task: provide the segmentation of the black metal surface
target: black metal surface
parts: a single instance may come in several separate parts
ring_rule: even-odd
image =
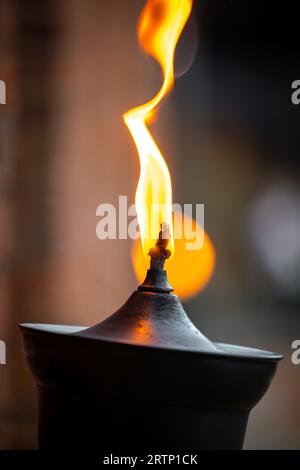
[[[88,338],[127,342],[140,345],[157,346],[172,348],[182,347],[199,351],[217,351],[218,347],[201,333],[193,324],[189,319],[181,303],[176,295],[165,293],[157,293],[142,291],[135,291],[121,308],[107,319],[100,323],[79,333],[72,333]]]
[[[265,393],[275,372],[279,355],[271,353],[221,344],[216,345],[222,352],[198,352],[194,350],[176,349],[154,346],[143,346],[106,340],[92,339],[83,335],[83,329],[78,329],[77,334],[71,334],[75,329],[53,325],[22,325],[25,352],[31,369],[39,385],[39,448],[70,448],[101,449],[105,448],[174,449],[194,448],[201,449],[241,449],[243,443],[249,411]]]
[[[119,310],[103,322],[90,328],[24,324],[20,325],[23,333],[25,354],[39,386],[39,445],[42,449],[65,448],[72,449],[76,446],[86,449],[128,449],[137,448],[141,450],[160,449],[238,449],[242,448],[249,412],[266,391],[275,372],[280,355],[270,352],[222,344],[214,343],[204,336],[190,321],[177,296],[170,293],[170,289],[160,257],[160,249],[165,260],[166,247],[158,244],[158,249],[151,253],[151,266],[141,289],[137,290]]]

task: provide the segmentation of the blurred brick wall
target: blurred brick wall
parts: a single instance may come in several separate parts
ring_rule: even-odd
[[[124,2],[70,1],[36,2],[32,0],[17,2],[5,0],[1,4],[0,79],[7,80],[8,104],[0,109],[1,160],[0,185],[0,245],[1,249],[0,280],[0,338],[7,341],[7,365],[0,367],[0,448],[30,448],[36,446],[36,406],[35,385],[23,358],[17,322],[46,322],[92,324],[110,314],[128,297],[135,285],[130,258],[130,242],[99,241],[96,237],[96,207],[102,202],[116,203],[120,194],[129,195],[129,203],[133,202],[139,167],[136,152],[122,120],[122,113],[152,93],[160,76],[159,69],[155,81],[145,79],[150,62],[145,61],[143,67],[135,33],[137,18],[143,1]]]
[[[55,278],[53,284],[52,309],[57,321],[76,322],[89,324],[100,320],[116,309],[129,294],[134,285],[130,257],[130,241],[99,241],[95,234],[97,219],[95,214],[97,205],[105,201],[117,205],[119,194],[129,195],[129,203],[133,202],[139,166],[135,149],[122,120],[122,113],[137,103],[139,87],[145,99],[147,83],[142,79],[144,71],[139,65],[141,56],[136,39],[136,23],[141,2],[124,2],[120,0],[113,2],[88,1],[84,5],[79,1],[66,1],[61,12],[66,27],[57,58],[56,76],[57,94],[55,98],[56,116],[55,123],[55,144],[52,187],[53,200],[52,213],[53,245],[52,250]]]
[[[18,107],[17,103],[12,92],[15,86],[16,63],[14,37],[16,27],[14,4],[8,0],[3,0],[0,5],[0,79],[5,81],[7,88],[6,105],[0,105],[0,339],[8,343],[10,332],[10,317],[12,301],[11,294],[12,245],[13,219],[12,190],[13,184],[13,162],[15,123]],[[12,432],[9,425],[10,415],[13,405],[11,370],[5,365],[0,366],[0,449],[10,442],[10,436]]]

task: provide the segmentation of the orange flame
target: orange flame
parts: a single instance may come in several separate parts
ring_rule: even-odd
[[[150,249],[154,246],[159,234],[161,223],[169,225],[170,237],[168,248],[174,253],[174,247],[172,213],[172,190],[170,174],[166,163],[146,124],[150,122],[157,107],[172,87],[174,80],[174,55],[177,42],[191,12],[192,0],[148,0],[140,18],[138,29],[139,41],[144,50],[154,57],[160,64],[163,72],[164,78],[161,88],[155,97],[147,103],[133,109],[123,115],[124,120],[132,136],[138,150],[140,161],[140,176],[137,188],[135,201],[144,255],[148,255]]]
[[[170,237],[168,246],[173,256],[168,263],[168,274],[171,284],[182,298],[187,298],[193,296],[203,288],[211,278],[215,264],[215,252],[214,247],[210,239],[196,221],[192,220],[192,226],[188,225],[194,233],[203,234],[204,243],[202,248],[190,252],[186,247],[186,243],[191,241],[191,233],[184,233],[183,237],[174,241],[172,211],[172,190],[170,174],[166,163],[148,128],[153,118],[158,105],[171,89],[174,82],[174,54],[177,43],[183,29],[190,15],[192,7],[192,0],[148,0],[139,20],[138,31],[139,41],[144,50],[158,61],[163,71],[163,82],[159,91],[153,99],[146,103],[129,111],[122,116],[132,136],[138,151],[140,162],[140,176],[137,188],[135,201],[141,237],[142,246],[139,240],[135,242],[132,253],[135,273],[139,282],[143,281],[149,262],[148,255],[150,250],[156,243],[162,222],[168,224],[170,231]],[[174,221],[178,223],[178,215],[174,212]]]

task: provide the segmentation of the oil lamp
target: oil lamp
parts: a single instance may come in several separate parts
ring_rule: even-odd
[[[140,157],[141,171],[136,196],[136,204],[144,253],[150,260],[150,266],[143,282],[118,311],[99,324],[90,327],[32,324],[20,324],[23,335],[25,355],[38,384],[39,410],[39,448],[44,449],[138,449],[142,450],[225,449],[242,449],[249,412],[267,390],[281,355],[267,351],[227,344],[212,342],[193,325],[168,280],[164,265],[174,254],[171,181],[167,166],[147,127],[156,108],[173,84],[173,61],[176,44],[192,8],[192,0],[148,0],[139,24],[139,38],[144,49],[158,60],[164,72],[164,83],[157,95],[149,102],[126,113],[123,118],[133,137]]]
[[[151,264],[144,281],[119,310],[101,323],[89,328],[59,325],[21,324],[27,359],[38,384],[39,408],[39,448],[44,449],[137,449],[147,451],[155,449],[242,449],[249,412],[267,390],[281,355],[271,352],[228,344],[214,343],[204,336],[190,321],[177,296],[173,294],[164,269],[165,247],[160,238],[151,254]]]

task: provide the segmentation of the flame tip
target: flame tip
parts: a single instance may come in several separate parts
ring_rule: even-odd
[[[206,285],[212,274],[215,263],[215,252],[212,243],[202,228],[192,219],[196,227],[198,235],[204,234],[204,247],[195,251],[188,251],[185,244],[191,242],[190,234],[185,234],[180,238],[176,237],[176,256],[174,256],[175,244],[173,233],[172,200],[172,191],[171,180],[168,168],[163,156],[149,131],[149,126],[153,121],[157,107],[170,91],[174,82],[174,53],[178,40],[191,12],[193,0],[147,0],[138,23],[138,39],[143,50],[158,62],[163,72],[163,82],[160,89],[153,99],[140,106],[133,108],[123,115],[124,121],[132,136],[139,154],[140,164],[140,175],[136,193],[136,209],[140,226],[141,242],[136,241],[133,247],[134,267],[138,280],[142,282],[150,260],[150,268],[156,268],[163,269],[164,261],[169,258],[170,282],[175,287],[177,294],[185,298],[191,297]],[[174,213],[174,220],[182,224],[181,215]],[[152,204],[160,206],[157,214],[153,209]],[[154,224],[151,218],[154,214]]]
[[[166,222],[170,229],[169,246],[173,256],[174,250],[172,211],[172,190],[170,174],[166,163],[148,128],[153,120],[157,107],[172,88],[174,80],[174,54],[178,40],[191,12],[192,0],[147,0],[138,22],[138,37],[140,44],[144,51],[156,59],[163,71],[163,82],[160,89],[153,99],[146,103],[130,110],[123,115],[123,119],[131,134],[138,150],[140,161],[140,176],[136,193],[136,207],[140,227],[142,244],[145,256],[149,253],[150,248],[155,245],[156,241],[152,234],[159,233],[161,219]],[[158,206],[158,213],[154,213],[153,205]]]

